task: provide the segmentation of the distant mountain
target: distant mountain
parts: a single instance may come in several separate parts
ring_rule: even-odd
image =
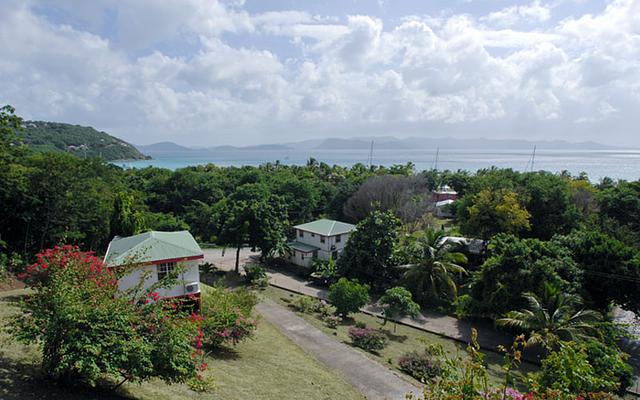
[[[302,141],[277,144],[266,144],[247,146],[234,146],[228,145],[205,148],[192,148],[179,145],[172,142],[164,142],[147,145],[138,145],[139,149],[147,154],[158,155],[171,153],[173,155],[179,154],[205,157],[210,153],[255,151],[309,151],[320,150],[324,151],[343,150],[369,150],[373,141],[374,151],[383,150],[434,150],[438,148],[445,150],[449,149],[464,150],[524,150],[531,151],[535,145],[540,150],[611,150],[617,148],[593,142],[586,142],[574,143],[560,140],[554,141],[540,141],[489,139],[480,138],[474,139],[467,139],[444,137],[420,137],[398,138],[387,136],[375,137],[339,138],[313,139]]]
[[[110,161],[115,160],[135,160],[148,158],[132,145],[120,139],[90,127],[63,123],[39,121],[25,121],[23,130],[16,133],[24,143],[34,150],[41,151],[56,151],[67,152],[82,157],[100,156]]]
[[[210,148],[209,150],[214,151],[249,151],[272,150],[292,150],[292,148],[286,145],[278,144],[262,144],[264,145],[243,146],[239,147],[235,146],[218,146]]]
[[[348,139],[336,138],[327,138],[316,144],[311,148],[321,150],[346,149],[352,150],[357,149],[369,149],[373,140],[375,149],[395,150],[408,149],[433,149],[437,148],[446,149],[494,150],[515,150],[530,149],[535,146],[542,150],[599,150],[616,149],[616,147],[593,142],[580,142],[576,143],[559,140],[553,141],[536,141],[518,140],[486,139],[482,138],[472,139],[451,138],[447,137],[433,138],[413,137],[400,139],[391,137],[373,137],[369,138],[352,138]],[[296,144],[286,144],[292,147],[301,148]]]
[[[160,142],[152,144],[146,145],[135,145],[141,151],[150,154],[154,152],[184,152],[197,151],[194,149],[179,145],[175,143],[166,141],[168,142]]]

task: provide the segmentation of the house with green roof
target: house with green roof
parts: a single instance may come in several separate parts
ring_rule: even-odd
[[[324,260],[331,258],[337,260],[342,252],[347,241],[351,233],[356,229],[355,225],[333,220],[325,219],[320,219],[315,221],[295,226],[294,225],[296,239],[288,244],[291,250],[289,258],[289,261],[294,264],[305,267],[310,267],[313,259],[318,258]]]
[[[158,289],[157,291],[161,298],[169,298],[189,296],[199,298],[200,294],[199,273],[199,263],[204,257],[202,250],[193,237],[188,231],[167,232],[151,231],[127,237],[115,237],[110,243],[104,258],[104,263],[109,267],[128,266],[132,271],[118,280],[119,290],[124,291],[133,287],[144,278],[144,288],[148,288],[168,274],[180,264],[185,269],[178,277],[178,283],[172,287]]]

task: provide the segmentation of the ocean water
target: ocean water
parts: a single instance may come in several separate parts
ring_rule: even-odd
[[[127,168],[142,168],[150,166],[172,169],[211,163],[221,166],[235,166],[250,165],[255,166],[269,162],[279,161],[283,164],[292,165],[304,165],[310,157],[331,165],[351,166],[356,163],[368,164],[369,150],[252,150],[210,151],[205,150],[189,152],[151,152],[152,160],[124,161],[115,161],[114,164]],[[466,170],[474,172],[479,169],[492,167],[509,168],[521,171],[531,170],[532,150],[498,150],[440,149],[437,159],[435,149],[419,150],[395,150],[375,149],[373,153],[373,164],[389,166],[395,164],[414,163],[418,171],[437,167],[438,170]],[[538,149],[533,162],[533,170],[544,170],[556,173],[566,170],[575,176],[584,171],[594,183],[606,176],[615,179],[636,180],[640,179],[640,150],[542,150]]]

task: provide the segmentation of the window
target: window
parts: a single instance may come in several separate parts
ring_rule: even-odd
[[[315,234],[313,233],[311,233],[311,237],[315,237]]]
[[[301,230],[299,230],[299,237],[302,238],[304,237],[304,232]]]
[[[304,260],[305,258],[305,257],[304,253],[301,253],[301,260]]]
[[[169,262],[171,263],[166,263],[158,264],[157,267],[157,277],[158,281],[162,280],[162,279],[174,270],[176,266],[176,262]]]
[[[320,241],[321,243],[325,243],[326,238],[324,238],[326,237],[321,235],[320,237]]]
[[[313,259],[314,258],[318,258],[318,251],[316,250],[314,250],[312,254]]]
[[[338,258],[338,251],[333,251],[332,254],[332,258],[335,260],[339,259]]]
[[[340,243],[341,241],[341,235],[337,235],[335,241],[336,243]]]

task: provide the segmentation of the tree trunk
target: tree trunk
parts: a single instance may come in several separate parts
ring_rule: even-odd
[[[241,247],[241,245],[240,244],[237,248],[236,252],[236,256],[235,269],[236,274],[239,274],[239,259]]]

